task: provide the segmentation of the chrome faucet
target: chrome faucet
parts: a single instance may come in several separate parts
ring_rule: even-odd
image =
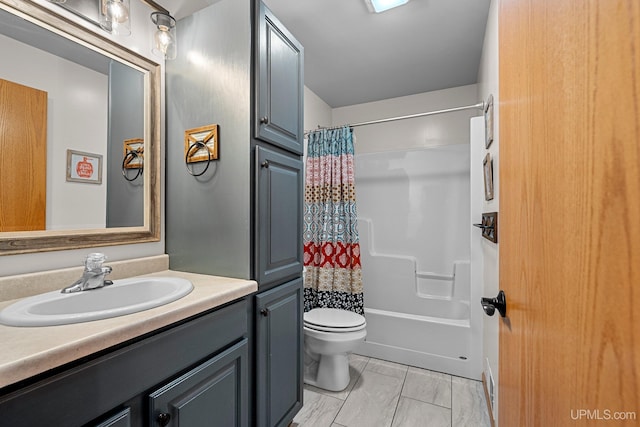
[[[81,278],[79,279],[71,285],[62,289],[61,293],[72,293],[99,288],[114,283],[110,280],[105,280],[105,276],[113,270],[110,266],[102,266],[102,263],[106,260],[106,256],[101,253],[91,253],[86,258],[84,262],[85,269]]]

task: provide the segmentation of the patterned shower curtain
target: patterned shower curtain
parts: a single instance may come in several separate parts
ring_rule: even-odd
[[[347,127],[336,129],[325,129],[312,132],[308,138],[308,155],[306,165],[306,175],[304,217],[304,310],[308,311],[317,307],[345,309],[364,315],[363,293],[354,180],[354,146],[352,129]]]

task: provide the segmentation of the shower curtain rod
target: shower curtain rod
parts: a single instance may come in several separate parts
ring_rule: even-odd
[[[485,106],[484,100],[482,102],[472,105],[432,111],[388,118],[369,121],[346,125],[329,127],[322,127],[318,125],[318,130],[327,129],[337,129],[345,126],[354,127],[375,124],[388,122],[407,119],[439,114],[460,111],[471,109],[480,109],[484,110]],[[307,135],[314,131],[305,131],[305,135]]]

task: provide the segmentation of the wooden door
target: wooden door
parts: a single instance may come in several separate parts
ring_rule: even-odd
[[[618,417],[611,425],[637,425],[640,407],[640,2],[633,0],[505,0],[500,2],[499,23],[500,57],[500,287],[506,292],[508,321],[500,324],[499,412],[498,421],[500,426],[594,425]]]
[[[8,81],[0,78],[0,232],[44,230],[46,226],[46,168],[47,152],[46,148],[47,126],[47,93],[42,91]]]

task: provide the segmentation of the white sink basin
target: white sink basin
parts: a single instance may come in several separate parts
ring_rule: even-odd
[[[63,294],[58,290],[22,299],[0,311],[0,324],[15,326],[50,326],[84,322],[115,317],[133,313],[164,305],[182,298],[192,291],[193,285],[189,280],[171,277],[141,277],[128,279],[115,280],[113,284],[102,288],[74,293]]]

